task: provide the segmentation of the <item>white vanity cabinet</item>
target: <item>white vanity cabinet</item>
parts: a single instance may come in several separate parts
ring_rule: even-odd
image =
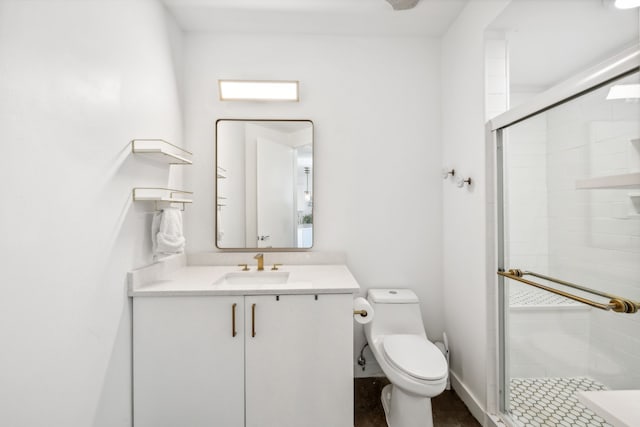
[[[244,377],[243,296],[161,296],[133,298],[133,333],[134,427],[175,427],[179,426],[200,427],[244,427]],[[234,308],[237,334],[233,336],[233,312]]]
[[[353,331],[352,320],[353,294],[343,294],[139,297],[134,299],[134,427],[216,426],[225,427],[353,427]],[[235,330],[233,315],[235,303]]]
[[[349,294],[323,294],[316,296],[312,295],[250,296],[245,297],[245,365],[246,427],[353,427],[353,421],[353,296]]]

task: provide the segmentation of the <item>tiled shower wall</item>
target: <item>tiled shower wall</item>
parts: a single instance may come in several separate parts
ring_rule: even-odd
[[[546,112],[547,136],[547,165],[549,274],[607,292],[640,300],[640,213],[634,202],[634,190],[619,189],[576,190],[575,186],[578,179],[640,171],[640,146],[634,140],[640,137],[640,105],[637,101],[607,100],[608,87],[604,87]],[[619,314],[592,309],[589,316],[589,328],[588,375],[612,388],[638,388],[640,384],[640,314]],[[637,74],[628,80],[637,82]]]
[[[542,272],[547,271],[548,247],[548,203],[546,167],[547,163],[547,126],[545,114],[539,114],[509,128],[504,134],[504,152],[505,172],[505,206],[507,210],[505,217],[506,247],[505,254],[508,254],[505,267],[518,268]],[[516,282],[512,282],[508,284],[511,289]],[[514,95],[516,101],[519,95]]]
[[[640,190],[575,190],[577,179],[640,171],[640,143],[636,141],[640,134],[640,104],[623,100],[606,101],[608,86],[509,127],[505,134],[505,157],[506,265],[540,272],[640,301],[640,209],[637,195]],[[510,358],[509,365],[512,377],[573,376],[589,376],[612,388],[638,388],[640,384],[640,318],[638,314],[618,314],[594,309],[544,304],[523,306],[520,300],[513,302],[509,316]],[[537,291],[510,280],[508,287],[512,293]]]
[[[533,306],[528,308],[511,309],[509,315],[509,361],[508,366],[510,378],[571,377],[588,376],[589,356],[589,336],[590,332],[589,315],[589,309],[585,307],[539,306]]]

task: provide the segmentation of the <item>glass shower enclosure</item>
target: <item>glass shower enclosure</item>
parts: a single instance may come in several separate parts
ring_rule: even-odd
[[[638,71],[638,52],[635,48],[635,57],[627,52],[573,84],[548,93],[545,100],[505,114],[493,123],[492,136],[496,150],[499,341],[499,408],[504,419],[514,426],[610,426],[610,420],[590,408],[584,399],[599,395],[588,392],[640,389],[640,199],[640,79]]]

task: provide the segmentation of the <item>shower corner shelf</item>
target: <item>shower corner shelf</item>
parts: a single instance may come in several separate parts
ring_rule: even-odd
[[[606,420],[610,424],[614,426],[638,426],[640,422],[640,414],[637,409],[637,404],[640,399],[640,390],[603,390],[601,391],[578,391],[576,394],[578,401],[598,415]]]
[[[174,197],[177,195],[189,195],[193,192],[174,189],[162,188],[147,188],[135,187],[132,192],[134,201],[150,201],[155,203],[157,210],[158,208],[158,203],[162,203],[173,204],[171,203],[182,204],[183,209],[184,211],[184,205],[192,203],[191,199],[184,197]]]
[[[133,154],[140,154],[153,159],[167,164],[186,165],[192,165],[192,153],[166,141],[161,139],[135,139],[131,141]]]
[[[594,189],[640,189],[640,172],[635,172],[625,174],[605,176],[579,180],[577,180],[575,186],[577,190]]]

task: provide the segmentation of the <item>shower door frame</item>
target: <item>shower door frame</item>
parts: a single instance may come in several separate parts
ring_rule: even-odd
[[[486,135],[487,153],[491,153],[488,158],[487,179],[487,194],[495,194],[488,204],[488,216],[493,219],[494,230],[488,230],[487,235],[489,241],[495,241],[492,250],[488,252],[494,258],[488,257],[487,284],[488,288],[489,301],[488,314],[489,330],[497,331],[497,336],[493,336],[495,346],[498,351],[497,363],[493,377],[496,386],[494,391],[489,384],[489,396],[492,400],[488,406],[489,412],[496,415],[509,426],[515,426],[508,412],[509,387],[506,383],[507,379],[508,356],[507,352],[508,326],[506,310],[505,278],[495,273],[506,269],[504,258],[505,253],[504,192],[503,133],[506,128],[585,94],[627,75],[640,71],[640,45],[636,44],[605,61],[542,93],[531,100],[488,121],[486,125]]]

